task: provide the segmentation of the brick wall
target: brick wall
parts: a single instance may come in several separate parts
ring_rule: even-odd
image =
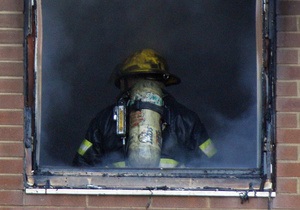
[[[23,138],[23,128],[24,122],[23,118],[24,98],[23,77],[24,73],[23,60],[23,0],[0,0],[0,209],[42,209],[46,208],[55,209],[91,209],[95,208],[108,209],[145,209],[146,205],[150,204],[149,209],[245,209],[268,209],[268,200],[261,198],[250,198],[249,202],[242,204],[239,198],[213,197],[156,197],[150,198],[142,196],[82,196],[60,195],[26,195],[23,190],[23,159],[24,155]],[[277,80],[277,97],[276,101],[277,109],[277,196],[271,204],[272,209],[288,210],[293,209],[300,209],[300,121],[299,117],[300,105],[300,1],[292,0],[282,0],[278,2],[278,23]]]
[[[300,1],[279,1],[277,11],[278,16],[277,19],[277,75],[277,97],[276,101],[277,111],[277,185],[278,196],[273,202],[273,207],[280,209],[300,209],[300,157],[299,153],[300,145],[300,123],[299,119],[300,103],[300,52]]]
[[[22,205],[23,201],[23,159],[24,155],[23,148],[23,64],[23,1],[11,0],[8,1],[0,0],[0,210],[3,206]]]

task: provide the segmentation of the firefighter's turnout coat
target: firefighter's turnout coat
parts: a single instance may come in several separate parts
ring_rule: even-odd
[[[197,114],[179,103],[170,94],[166,93],[163,98],[164,104],[164,108],[162,132],[161,156],[160,167],[200,167],[200,161],[204,154],[209,157],[213,156],[216,152],[204,126],[200,120]],[[81,144],[73,160],[73,165],[78,166],[112,167],[126,167],[126,143],[124,147],[121,137],[116,134],[116,123],[113,117],[113,112],[115,105],[111,105],[97,114],[97,116],[92,120],[86,133],[85,138]]]

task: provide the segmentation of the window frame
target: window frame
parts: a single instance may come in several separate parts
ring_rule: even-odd
[[[152,169],[142,171],[138,169],[100,169],[96,170],[84,168],[80,169],[52,167],[38,168],[39,147],[36,139],[40,134],[40,120],[41,108],[40,104],[41,82],[38,82],[41,78],[42,39],[41,21],[37,21],[41,15],[41,0],[25,0],[25,49],[26,55],[25,68],[26,72],[25,85],[25,157],[26,193],[31,194],[84,194],[107,195],[158,195],[233,196],[245,195],[252,197],[274,197],[276,188],[275,183],[275,139],[275,79],[276,71],[275,60],[276,56],[275,9],[275,1],[257,0],[256,15],[261,20],[256,25],[257,37],[257,68],[262,80],[258,87],[258,93],[262,99],[258,101],[258,106],[262,108],[258,114],[258,122],[261,128],[261,168],[245,169],[165,169],[156,170]]]

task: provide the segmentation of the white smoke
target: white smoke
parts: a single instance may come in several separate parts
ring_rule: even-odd
[[[43,29],[44,33],[43,56],[43,141],[41,163],[46,165],[69,164],[87,129],[89,121],[96,113],[109,104],[113,103],[118,91],[113,85],[107,82],[115,65],[131,53],[142,48],[153,48],[165,56],[169,64],[171,72],[182,78],[182,84],[168,88],[178,101],[199,114],[219,150],[218,156],[207,163],[202,164],[209,166],[217,165],[226,167],[237,166],[246,167],[256,165],[256,157],[251,153],[256,152],[256,92],[255,11],[255,1],[246,1],[234,0],[227,2],[218,0],[190,1],[169,0],[155,1],[148,0],[142,1],[127,1],[115,0],[103,1],[93,0],[81,1],[67,0],[61,1],[43,0]],[[66,145],[70,148],[70,153],[65,153]]]

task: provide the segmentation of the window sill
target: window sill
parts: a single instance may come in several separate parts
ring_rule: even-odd
[[[206,196],[211,197],[215,196],[222,197],[242,197],[246,195],[249,197],[266,197],[264,198],[272,197],[276,197],[276,192],[261,192],[251,191],[249,192],[244,190],[232,191],[207,190],[159,190],[155,189],[143,190],[136,190],[114,189],[42,189],[28,188],[24,191],[28,194],[43,194],[47,195],[51,194],[55,194],[82,195],[129,195],[136,196],[134,195],[155,196]]]
[[[145,173],[148,175],[137,174],[133,172],[122,174],[106,173],[82,170],[50,170],[45,170],[39,174],[32,175],[32,185],[28,184],[25,190],[26,194],[53,194],[88,195],[128,195],[163,196],[213,196],[236,197],[275,197],[276,193],[269,189],[262,190],[263,183],[262,179],[254,175],[237,177],[227,173],[227,177],[218,177],[214,176],[195,177],[172,177],[173,173],[166,173],[158,177],[157,171],[152,174],[157,176],[148,176],[152,173]],[[224,172],[224,169],[219,173]]]

